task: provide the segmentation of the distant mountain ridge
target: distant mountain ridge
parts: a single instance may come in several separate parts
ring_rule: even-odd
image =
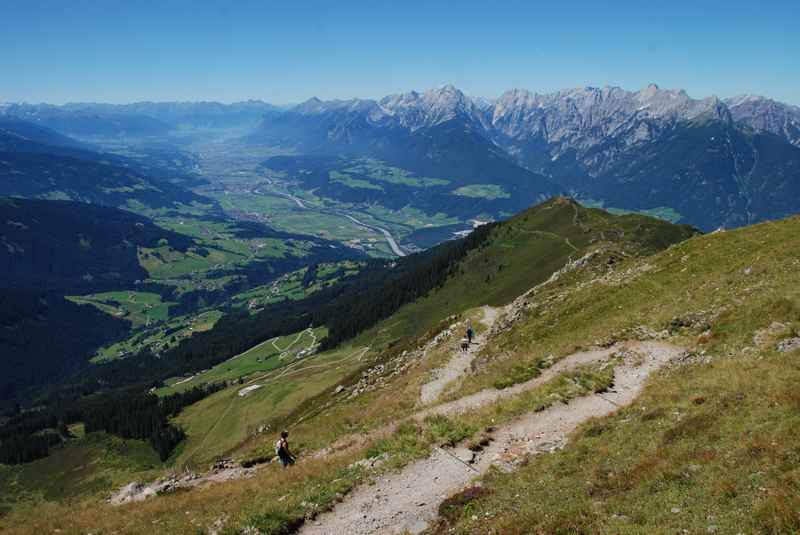
[[[143,115],[101,114],[91,108],[71,108],[67,106],[57,106],[46,104],[33,105],[25,104],[13,104],[4,106],[2,110],[4,115],[14,117],[52,129],[69,136],[84,137],[112,137],[129,136],[133,137],[159,135],[163,135],[171,130],[172,126],[152,117]]]
[[[502,135],[515,138],[541,134],[549,141],[558,141],[580,133],[613,134],[630,119],[665,121],[688,120],[707,114],[724,119],[729,117],[756,130],[786,136],[794,144],[800,144],[800,139],[786,134],[800,125],[800,107],[753,95],[745,95],[722,100],[714,96],[702,99],[693,99],[684,90],[662,89],[654,83],[639,91],[628,91],[614,86],[576,88],[541,94],[522,89],[510,89],[494,100],[470,97],[450,84],[421,93],[415,91],[387,96],[378,100],[356,98],[352,99],[323,101],[315,97],[288,109],[283,113],[308,117],[334,113],[345,116],[361,116],[366,124],[387,128],[396,127],[414,130],[461,118],[486,130],[492,137]]]
[[[111,154],[95,152],[92,147],[43,126],[13,117],[0,116],[0,196],[73,200],[115,207],[122,207],[135,203],[148,207],[170,208],[180,203],[214,204],[210,200],[174,183],[181,176],[168,170],[143,165],[133,160]]]
[[[64,147],[74,149],[86,149],[85,145],[80,142],[51,129],[10,116],[0,116],[0,151],[39,151],[42,145],[54,147]]]
[[[141,137],[165,135],[175,129],[184,127],[199,128],[253,128],[260,122],[264,115],[278,111],[278,107],[256,100],[227,104],[212,102],[139,102],[128,104],[82,103],[70,103],[59,106],[47,104],[10,104],[0,107],[0,116],[13,116],[48,127],[68,135],[83,137]]]
[[[360,99],[325,101],[313,98],[286,111],[266,117],[250,141],[294,147],[301,151],[328,154],[344,154],[382,158],[414,171],[485,182],[488,176],[501,182],[511,175],[528,173],[541,192],[559,190],[584,199],[595,199],[617,207],[637,210],[679,207],[682,220],[708,230],[721,226],[736,226],[800,212],[800,108],[761,97],[693,99],[684,90],[666,90],[652,84],[637,92],[614,87],[587,87],[540,94],[518,89],[508,91],[493,101],[473,99],[451,85],[420,93],[412,92],[388,96],[379,100]]]

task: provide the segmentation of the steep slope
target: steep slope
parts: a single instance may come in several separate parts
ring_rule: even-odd
[[[530,287],[544,281],[570,261],[581,257],[588,251],[606,244],[621,257],[649,254],[694,235],[697,231],[685,225],[674,225],[654,218],[637,215],[616,216],[597,209],[588,209],[567,198],[556,198],[526,210],[491,228],[485,242],[482,242],[461,261],[454,273],[441,288],[399,310],[395,318],[402,321],[383,336],[401,334],[418,336],[448,315],[486,304],[494,306],[504,305]],[[379,288],[372,297],[363,301],[380,300]]]
[[[581,426],[563,450],[541,453],[518,463],[515,473],[490,475],[479,490],[469,489],[444,503],[438,533],[535,532],[636,533],[648,532],[791,533],[800,525],[796,492],[796,437],[799,427],[795,396],[800,320],[797,242],[800,219],[796,218],[695,238],[650,258],[622,265],[614,274],[598,269],[577,272],[526,297],[521,311],[499,332],[479,372],[488,379],[507,372],[513,364],[503,353],[522,355],[560,354],[576,344],[595,339],[609,341],[632,335],[682,341],[694,350],[651,381],[640,399],[607,418]]]
[[[736,99],[723,102],[715,98],[694,100],[683,91],[664,90],[652,85],[638,92],[629,92],[616,88],[588,88],[545,95],[533,95],[524,91],[512,91],[502,96],[495,105],[492,123],[498,133],[496,141],[516,156],[523,165],[546,175],[580,197],[601,199],[608,205],[638,210],[668,207],[676,211],[684,221],[708,230],[721,226],[739,226],[796,213],[800,207],[784,196],[800,184],[794,152],[798,122],[796,109],[764,99]]]
[[[767,132],[782,137],[790,143],[796,146],[800,146],[800,108],[782,103],[763,97],[751,95],[742,95],[724,100],[728,107],[734,120],[760,132]]]
[[[800,149],[783,141],[775,134],[744,131],[725,121],[700,118],[665,131],[657,141],[640,144],[618,157],[614,163],[606,166],[581,187],[588,196],[603,198],[611,205],[640,209],[659,207],[671,207],[682,215],[683,219],[694,222],[704,230],[720,226],[736,227],[767,219],[791,215],[799,209],[794,200],[800,195]]]
[[[703,100],[693,100],[684,91],[662,90],[653,84],[637,92],[631,92],[615,87],[595,88],[591,87],[571,89],[543,95],[533,94],[524,90],[511,90],[498,99],[492,111],[492,125],[499,135],[498,141],[519,157],[526,166],[555,174],[565,159],[571,159],[590,169],[598,163],[598,147],[605,147],[606,158],[614,156],[607,152],[612,140],[614,145],[627,147],[656,137],[660,129],[673,123],[692,119],[700,115],[714,112],[721,104],[715,97]]]

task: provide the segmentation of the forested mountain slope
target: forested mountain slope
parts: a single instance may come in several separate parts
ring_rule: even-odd
[[[211,218],[198,221],[184,218],[172,223],[177,230],[193,225],[196,235],[172,231],[153,223],[150,219],[125,210],[76,202],[0,197],[0,289],[7,307],[3,320],[5,328],[0,331],[2,400],[30,400],[38,390],[57,389],[64,379],[86,386],[86,392],[161,379],[162,367],[182,374],[184,363],[161,360],[151,354],[137,362],[121,365],[128,373],[103,369],[101,385],[93,373],[99,368],[88,363],[98,349],[129,334],[135,325],[128,304],[138,307],[143,322],[154,324],[153,328],[165,333],[171,308],[183,315],[202,312],[212,304],[227,309],[227,299],[237,292],[268,283],[305,265],[359,258],[358,253],[339,245],[314,238],[279,232],[256,223],[234,223]],[[279,329],[292,319],[270,318],[263,329]],[[249,315],[246,309],[227,310],[232,318]],[[9,307],[17,299],[21,306]],[[213,355],[212,349],[202,355]]]
[[[70,201],[49,201],[6,197],[0,199],[0,221],[4,222],[0,234],[0,276],[4,287],[75,293],[103,291],[130,287],[135,281],[147,279],[149,273],[139,264],[139,247],[154,248],[166,244],[178,251],[185,252],[194,244],[190,237],[156,226],[150,219],[131,213],[112,208]]]
[[[88,305],[78,305],[63,298],[68,294],[127,289],[149,276],[139,263],[139,248],[166,244],[180,251],[186,251],[193,243],[190,238],[158,227],[144,217],[116,209],[67,201],[47,201],[0,197],[0,292],[3,315],[0,339],[0,400],[10,400],[32,387],[52,384],[88,366],[88,359],[96,348],[128,332],[128,322],[108,315]]]
[[[89,147],[49,129],[27,121],[0,115],[0,195],[35,198],[72,200],[117,207],[156,209],[173,209],[180,205],[202,205],[215,207],[212,201],[175,184],[183,175],[155,166],[146,166],[122,157],[96,152]]]
[[[0,150],[7,152],[17,151],[22,152],[28,151],[37,152],[42,150],[42,146],[59,147],[78,149],[87,148],[82,143],[48,128],[10,116],[0,115]]]

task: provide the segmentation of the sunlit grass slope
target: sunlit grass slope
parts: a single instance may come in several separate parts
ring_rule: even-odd
[[[602,246],[612,247],[621,256],[638,256],[655,252],[695,234],[694,230],[687,226],[671,224],[654,218],[634,214],[615,216],[598,209],[587,209],[567,198],[556,198],[525,211],[497,226],[483,246],[469,253],[460,266],[458,272],[443,286],[426,297],[404,307],[384,324],[392,327],[387,331],[392,336],[419,335],[447,315],[483,305],[496,306],[506,304],[531,287],[544,281],[569,261],[579,258],[589,251]]]
[[[695,352],[687,361],[658,375],[637,402],[612,417],[583,425],[563,451],[536,457],[514,474],[491,476],[476,499],[454,499],[444,507],[440,533],[793,533],[800,531],[800,409],[800,353],[776,351],[777,342],[799,335],[800,325],[800,217],[694,238],[655,256],[620,266],[615,277],[604,276],[602,269],[577,272],[530,298],[530,310],[489,349],[476,382],[484,384],[511,372],[515,361],[534,361],[549,353],[563,354],[578,345],[643,333],[641,326],[666,333]]]

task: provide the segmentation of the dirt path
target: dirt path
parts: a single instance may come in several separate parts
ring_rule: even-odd
[[[607,416],[635,399],[652,373],[670,360],[683,352],[680,348],[662,342],[629,342],[616,347],[628,349],[624,362],[615,368],[615,386],[612,392],[590,395],[538,412],[529,413],[495,430],[491,444],[478,454],[457,448],[451,452],[438,449],[428,458],[410,464],[399,472],[381,475],[372,486],[366,485],[359,487],[331,512],[323,514],[300,530],[303,535],[331,534],[420,533],[435,519],[439,504],[447,497],[469,485],[475,477],[485,473],[493,465],[509,470],[526,455],[554,449],[564,444],[568,436],[576,427],[590,418]],[[611,348],[575,354],[561,361],[547,371],[554,370],[560,363],[562,371],[579,364],[608,358],[615,350]],[[471,404],[458,401],[446,405],[449,412],[465,410],[472,407],[474,403],[483,404],[487,402],[480,394],[473,395]]]
[[[616,344],[608,348],[600,348],[571,354],[563,358],[550,367],[544,370],[538,377],[502,390],[491,388],[485,389],[470,395],[465,396],[450,402],[442,403],[416,413],[413,417],[420,420],[430,415],[455,415],[479,408],[483,406],[497,401],[515,396],[538,387],[554,378],[560,374],[574,369],[581,366],[591,364],[605,360],[611,355],[622,348],[625,344]]]
[[[480,321],[488,328],[481,335],[477,336],[467,351],[456,351],[445,366],[436,370],[434,378],[421,387],[420,405],[428,405],[438,400],[441,395],[449,385],[467,373],[476,355],[484,345],[489,331],[494,324],[499,314],[499,310],[489,306],[483,306],[483,317]]]

